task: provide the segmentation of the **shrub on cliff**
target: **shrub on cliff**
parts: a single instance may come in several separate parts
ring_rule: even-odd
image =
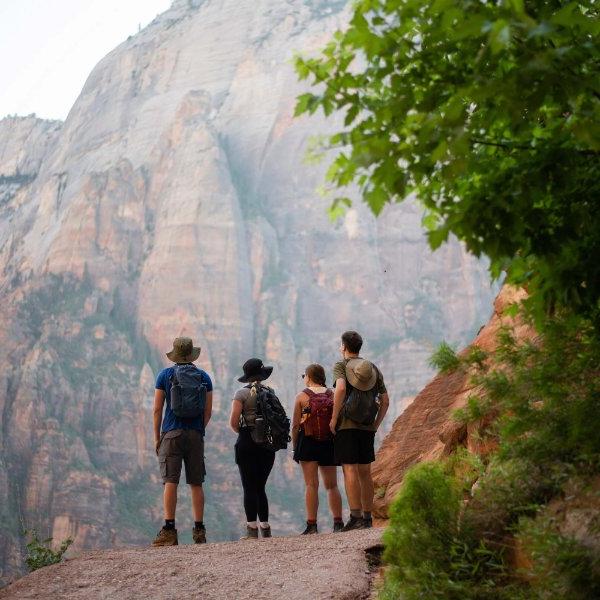
[[[27,566],[30,572],[38,569],[47,566],[61,562],[64,555],[73,541],[71,538],[63,540],[57,550],[53,550],[50,545],[52,541],[51,537],[41,541],[36,530],[25,531],[25,535],[29,535],[29,540],[26,545],[27,553],[25,560]]]
[[[589,525],[581,521],[575,531],[549,514],[548,507],[560,502],[568,511],[570,501],[578,495],[572,490],[586,486],[585,482],[596,481],[600,471],[600,341],[589,321],[564,311],[545,323],[542,333],[534,340],[518,340],[508,331],[501,332],[497,349],[489,355],[477,348],[458,357],[444,344],[433,358],[433,363],[447,371],[463,369],[471,374],[474,387],[479,391],[456,416],[475,432],[477,423],[493,421],[483,434],[497,439],[498,450],[491,458],[470,494],[462,519],[479,542],[491,548],[519,546],[526,559],[520,569],[529,598],[591,598],[600,588],[599,532],[594,530],[600,521],[600,496],[590,492],[585,500],[575,500],[575,508],[580,504],[592,515]]]
[[[389,567],[381,596],[382,600],[436,598],[461,599],[516,597],[517,588],[505,585],[505,571],[503,551],[489,547],[467,526],[461,517],[463,504],[461,487],[446,465],[439,463],[421,463],[407,472],[401,491],[390,509],[390,525],[384,535],[385,550],[384,559]],[[509,588],[513,596],[506,595]]]

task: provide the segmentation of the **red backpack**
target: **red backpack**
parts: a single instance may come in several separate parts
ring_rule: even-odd
[[[309,396],[309,402],[308,411],[304,412],[305,419],[302,423],[304,434],[313,438],[318,441],[324,441],[332,439],[332,434],[329,426],[333,412],[333,394],[332,390],[328,389],[324,392],[316,393],[307,388],[303,391]]]

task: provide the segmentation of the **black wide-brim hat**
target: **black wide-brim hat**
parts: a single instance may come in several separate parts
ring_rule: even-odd
[[[256,379],[265,380],[272,374],[273,368],[272,366],[264,366],[262,360],[255,358],[251,358],[244,363],[243,367],[244,375],[238,379],[239,382],[246,383]]]

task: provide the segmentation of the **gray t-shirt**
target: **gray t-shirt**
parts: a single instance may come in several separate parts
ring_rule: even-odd
[[[248,426],[252,427],[255,425],[256,411],[256,398],[254,393],[253,395],[251,388],[243,387],[236,391],[233,399],[239,401],[242,405],[242,413],[241,426]]]

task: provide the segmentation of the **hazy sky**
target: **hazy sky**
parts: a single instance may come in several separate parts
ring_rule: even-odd
[[[153,20],[155,16],[169,7],[172,0],[0,0],[0,118],[10,114],[26,115],[35,112],[39,117],[64,119],[80,92],[92,68],[113,48]]]

